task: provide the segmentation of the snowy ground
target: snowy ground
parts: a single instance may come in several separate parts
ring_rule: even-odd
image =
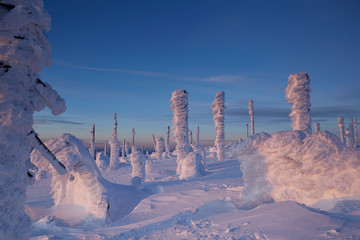
[[[358,201],[349,202],[343,209],[343,213],[331,213],[310,208],[291,201],[264,204],[250,210],[240,209],[241,199],[240,192],[243,185],[242,174],[240,170],[240,164],[236,159],[232,159],[227,155],[226,161],[218,162],[213,159],[208,160],[207,174],[194,180],[179,180],[175,177],[176,163],[176,158],[154,161],[152,176],[146,181],[145,186],[160,186],[161,192],[143,199],[129,215],[109,225],[89,230],[70,228],[58,225],[50,219],[37,221],[33,225],[32,240],[53,239],[360,239],[360,215],[353,214],[360,211],[360,205]],[[41,209],[52,207],[53,201],[50,195],[50,179],[44,178],[28,188],[28,205],[33,219],[37,220],[43,217]],[[103,176],[112,182],[127,185],[131,184],[131,166],[123,163],[118,170],[103,172]],[[351,207],[352,215],[345,212]]]

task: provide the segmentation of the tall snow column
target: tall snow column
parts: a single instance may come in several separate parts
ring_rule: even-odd
[[[287,89],[286,87],[285,91],[285,95],[287,100],[289,104],[292,104],[290,116],[292,121],[291,126],[293,130],[300,130],[304,132],[309,135],[310,135],[312,131],[311,124],[311,116],[310,109],[311,105],[310,98],[310,91],[311,93],[309,75],[306,73],[294,73],[289,76]]]
[[[189,130],[189,142],[191,146],[193,143],[193,139],[192,132],[193,131]]]
[[[161,161],[162,159],[162,155],[164,151],[164,141],[163,137],[156,137],[156,148],[155,148],[157,160]]]
[[[251,134],[253,135],[255,134],[254,125],[254,113],[253,100],[249,100],[248,103],[248,107],[250,118]]]
[[[225,93],[222,91],[220,91],[216,93],[215,99],[212,104],[213,116],[213,118],[215,126],[216,135],[215,144],[214,144],[217,150],[217,157],[219,161],[221,161],[225,160],[225,133],[224,120],[225,98]]]
[[[119,166],[119,159],[120,147],[120,143],[117,136],[117,116],[115,112],[114,117],[114,128],[113,130],[111,139],[109,143],[110,145],[110,166],[109,164],[110,169],[117,169]]]
[[[1,194],[0,203],[0,239],[25,239],[29,238],[31,220],[24,212],[24,204],[26,200],[26,186],[29,181],[27,173],[26,160],[29,159],[31,148],[29,136],[32,131],[34,111],[42,111],[45,106],[49,107],[53,115],[58,115],[66,110],[65,102],[49,84],[41,81],[38,74],[43,70],[41,65],[50,66],[51,62],[50,53],[51,47],[46,38],[44,32],[50,30],[50,17],[44,9],[43,0],[11,0],[1,1],[0,8],[0,190]]]
[[[92,128],[90,133],[91,133],[90,147],[89,151],[91,156],[92,156],[94,160],[96,159],[95,152],[95,145],[94,147],[95,139],[95,124],[92,124]]]
[[[181,166],[180,161],[186,157],[190,150],[188,143],[188,93],[183,89],[179,89],[172,92],[172,96],[170,100],[172,102],[170,106],[173,112],[173,129],[174,139],[176,143],[177,165],[177,173],[180,174],[181,172]]]
[[[342,143],[345,143],[344,139],[345,131],[344,126],[345,128],[344,122],[344,118],[342,117],[338,117],[338,124],[340,135],[340,139]]]

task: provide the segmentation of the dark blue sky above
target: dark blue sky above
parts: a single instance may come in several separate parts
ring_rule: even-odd
[[[199,124],[203,139],[213,139],[215,135],[210,107],[217,90],[225,91],[227,107],[226,116],[226,139],[245,137],[245,125],[248,121],[247,100],[254,99],[256,131],[272,132],[289,129],[290,120],[287,116],[291,106],[287,104],[284,94],[289,74],[297,72],[307,72],[310,76],[313,120],[321,122],[321,128],[336,132],[336,116],[343,115],[347,123],[350,116],[360,116],[360,81],[358,72],[360,68],[360,1],[330,1],[326,0],[298,1],[127,1],[116,0],[96,1],[89,0],[61,1],[45,0],[45,6],[52,18],[52,30],[47,34],[52,47],[53,65],[42,72],[41,77],[52,85],[67,101],[67,112],[57,117],[52,117],[48,110],[35,115],[36,128],[42,137],[52,137],[67,131],[83,139],[88,138],[92,122],[96,124],[98,140],[110,139],[113,123],[112,114],[117,111],[119,118],[119,139],[130,138],[132,127],[137,128],[138,141],[151,142],[151,134],[165,135],[167,125],[171,124],[172,114],[169,101],[172,91],[182,88],[189,92],[189,128],[195,130]]]

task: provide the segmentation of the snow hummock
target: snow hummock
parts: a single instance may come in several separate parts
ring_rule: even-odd
[[[238,147],[239,160],[241,161],[241,168],[244,175],[244,188],[242,191],[242,200],[246,206],[255,206],[262,203],[274,201],[277,202],[289,200],[308,205],[314,204],[321,200],[328,199],[339,199],[351,196],[360,196],[360,151],[352,148],[348,148],[340,141],[338,137],[326,131],[321,131],[312,135],[307,135],[301,131],[282,131],[271,135],[264,133],[259,133],[240,143]]]
[[[289,104],[292,104],[291,111],[289,115],[291,118],[291,126],[293,130],[301,130],[307,134],[311,134],[311,120],[310,109],[311,105],[310,98],[310,91],[311,93],[309,75],[303,72],[301,73],[295,73],[290,75],[288,81],[288,85],[285,90],[286,98]]]

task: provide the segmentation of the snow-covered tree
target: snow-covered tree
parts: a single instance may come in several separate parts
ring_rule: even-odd
[[[89,151],[91,156],[92,156],[94,160],[96,159],[95,152],[95,145],[94,147],[95,139],[95,124],[92,124],[92,128],[90,133],[91,133],[90,147]]]
[[[311,93],[309,75],[306,73],[294,73],[289,76],[287,88],[285,90],[286,98],[289,104],[292,104],[290,116],[292,121],[291,126],[293,130],[300,130],[304,132],[309,135],[312,133],[311,126],[311,116],[310,109],[311,105],[310,98],[310,91]]]
[[[314,125],[315,129],[315,133],[318,133],[320,130],[320,123],[316,122]]]
[[[123,139],[122,150],[122,157],[125,161],[125,156],[126,158],[125,153],[125,149],[126,141],[127,140]]]
[[[105,142],[104,147],[104,156],[107,156],[108,149],[107,148],[107,142]]]
[[[155,150],[157,159],[159,162],[162,158],[162,157],[164,150],[164,141],[163,137],[156,137],[156,148]]]
[[[199,146],[200,145],[199,134],[199,126],[197,126],[197,128],[195,136],[195,142],[196,146]]]
[[[358,140],[358,133],[357,122],[357,118],[354,118],[354,133],[355,147],[357,146]]]
[[[129,148],[129,144],[130,143],[126,142],[125,147],[125,152],[126,156],[129,156],[129,152],[130,152]]]
[[[112,134],[111,140],[109,141],[110,147],[110,163],[109,165],[110,169],[117,169],[119,166],[119,161],[120,147],[120,143],[117,136],[117,116],[115,112],[114,117],[114,128]]]
[[[249,136],[249,133],[248,122],[246,125],[246,138],[250,137]]]
[[[349,128],[345,128],[345,137],[344,135],[345,145],[348,147],[353,147],[354,145],[353,138],[351,134],[351,130]]]
[[[225,93],[222,91],[220,91],[216,93],[215,99],[212,104],[213,116],[213,118],[215,126],[215,130],[217,134],[216,137],[215,141],[215,145],[217,152],[217,158],[220,162],[221,161],[225,160],[225,130],[224,121],[225,97]]]
[[[28,180],[26,162],[30,155],[31,147],[30,142],[27,136],[32,130],[34,111],[42,111],[45,106],[49,107],[53,115],[58,115],[65,111],[65,102],[49,84],[42,81],[38,75],[42,70],[41,64],[48,67],[51,63],[50,53],[51,47],[46,38],[44,32],[50,30],[50,17],[44,9],[42,0],[10,0],[1,2],[0,7],[0,157],[1,161],[0,174],[0,187],[1,191],[0,206],[0,239],[25,239],[29,238],[31,220],[24,212],[24,205],[26,198],[26,187]]]
[[[136,147],[135,146],[135,128],[133,128],[132,131],[132,148]]]
[[[352,117],[350,120],[349,126],[350,134],[351,139],[352,137],[352,139],[353,144],[355,142],[355,138],[354,134],[355,136],[354,131],[354,121]]]
[[[251,134],[253,135],[255,134],[254,125],[254,113],[253,100],[249,100],[248,103],[248,107],[250,118]]]
[[[189,142],[191,146],[193,143],[193,139],[192,132],[193,131],[189,130]]]
[[[188,153],[189,153],[190,149],[188,142],[188,93],[183,89],[179,89],[172,92],[172,96],[170,100],[172,102],[170,106],[173,112],[173,118],[172,122],[174,123],[173,128],[174,139],[176,143],[177,165],[177,173],[180,174],[181,172],[181,164],[178,163],[185,158]]]
[[[344,118],[339,116],[338,119],[338,125],[340,134],[340,138],[341,142],[345,143],[344,138],[345,133],[344,130],[345,130],[344,127],[345,127],[344,122]]]
[[[167,134],[165,142],[165,151],[167,156],[169,157],[170,155],[170,126],[168,126],[167,129]]]
[[[134,149],[130,155],[130,160],[132,167],[132,183],[133,185],[137,185],[144,181],[145,179],[145,162],[144,157],[141,151],[138,151]]]

